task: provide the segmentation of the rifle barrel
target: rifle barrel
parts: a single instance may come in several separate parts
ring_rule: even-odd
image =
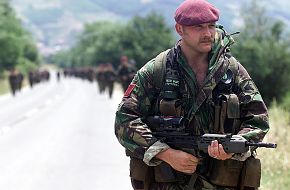
[[[259,142],[257,143],[247,142],[246,145],[251,146],[259,147],[272,148],[277,148],[277,144],[275,143],[267,143]]]

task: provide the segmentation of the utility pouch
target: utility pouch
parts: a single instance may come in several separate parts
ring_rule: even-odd
[[[163,114],[161,115],[170,116],[180,116],[181,114],[181,106],[179,105],[178,104],[179,99],[169,100],[162,99],[160,102],[159,106],[160,112]]]
[[[211,159],[210,157],[210,164],[208,172],[208,178],[211,183],[218,186],[237,187],[239,183],[240,175],[242,171],[243,166],[243,162],[235,160],[230,159],[222,161],[223,160]]]
[[[134,189],[135,190],[150,190],[150,186],[154,181],[154,177],[153,168],[147,165],[143,162],[143,160],[132,157],[131,156],[130,163],[130,172],[131,182]]]
[[[146,177],[146,176],[148,173],[149,166],[144,163],[143,160],[131,157],[130,160],[130,177],[137,180],[141,181],[145,181]]]
[[[228,102],[227,100],[227,117],[231,119],[238,118],[240,117],[240,113],[239,100],[236,94],[229,94],[227,98]]]
[[[178,172],[171,168],[167,163],[163,162],[157,166],[151,167],[145,164],[142,160],[134,158],[131,158],[130,163],[130,177],[136,180],[146,182],[150,179],[154,178],[155,183],[156,182],[175,182],[179,181],[178,174],[177,175]],[[152,171],[149,170],[152,169]],[[150,175],[152,176],[147,176]]]
[[[154,171],[155,181],[158,182],[175,182],[179,181],[178,172],[173,169],[172,168],[171,166],[164,162],[163,162],[159,165],[154,167]]]
[[[261,174],[261,163],[259,158],[256,158],[252,156],[245,161],[245,163],[242,174],[241,184],[246,187],[252,187],[257,188],[260,186]]]

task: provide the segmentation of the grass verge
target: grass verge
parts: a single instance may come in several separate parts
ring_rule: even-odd
[[[264,142],[275,142],[278,144],[277,149],[269,149],[261,148],[258,150],[258,154],[261,159],[262,165],[262,175],[261,190],[277,190],[275,189],[284,190],[290,190],[290,154],[289,150],[290,140],[290,136],[289,132],[290,128],[290,113],[286,111],[274,104],[269,110],[270,122],[270,130],[266,136]]]

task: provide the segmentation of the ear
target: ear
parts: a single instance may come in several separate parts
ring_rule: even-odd
[[[181,36],[183,35],[183,30],[182,25],[181,25],[177,23],[175,25],[176,32]]]

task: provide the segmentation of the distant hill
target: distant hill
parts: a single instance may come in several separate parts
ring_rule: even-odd
[[[74,41],[77,34],[82,31],[84,24],[100,20],[110,20],[114,21],[125,22],[136,15],[144,16],[153,10],[163,15],[168,23],[173,26],[173,17],[175,9],[183,0],[47,0],[12,0],[12,5],[15,9],[19,17],[22,19],[25,26],[32,31],[37,41],[39,47],[43,53],[50,53],[60,49],[69,47]],[[215,4],[221,11],[221,18],[220,23],[231,29],[238,25],[239,25],[239,9],[251,0],[234,0],[230,1],[226,0],[208,0]],[[260,0],[258,1],[267,5],[268,15],[282,20],[290,26],[290,14],[286,7],[290,7],[290,1],[284,0]]]

